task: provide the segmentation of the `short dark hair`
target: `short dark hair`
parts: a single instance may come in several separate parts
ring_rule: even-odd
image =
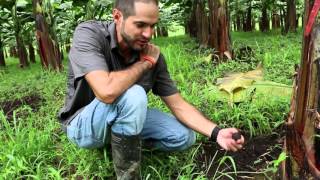
[[[135,2],[140,2],[151,3],[149,2],[155,3],[158,7],[158,0],[115,0],[114,8],[115,8],[121,11],[124,17],[124,19],[125,19],[130,16],[135,14],[134,7]]]

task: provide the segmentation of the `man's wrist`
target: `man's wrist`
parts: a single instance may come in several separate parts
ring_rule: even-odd
[[[140,61],[142,60],[138,61],[135,63],[140,65],[138,66],[143,66],[143,69],[146,70],[153,68],[152,67],[151,63],[150,63],[146,61]]]
[[[212,131],[211,133],[210,140],[214,142],[218,142],[217,141],[218,134],[221,129],[217,126],[215,126],[215,127]]]
[[[151,66],[150,68],[154,67],[156,63],[155,59],[153,57],[145,55],[141,56],[141,59],[140,60],[144,62],[147,62],[152,65]]]

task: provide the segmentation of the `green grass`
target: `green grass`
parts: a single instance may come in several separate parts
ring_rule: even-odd
[[[109,150],[88,150],[80,149],[70,143],[60,129],[56,116],[58,111],[63,104],[66,85],[66,71],[59,73],[51,72],[42,70],[39,60],[29,68],[25,69],[18,68],[18,62],[16,58],[7,59],[7,67],[0,70],[0,102],[17,99],[32,94],[39,94],[43,99],[37,112],[33,112],[29,105],[24,105],[17,109],[14,114],[24,112],[25,116],[14,116],[10,122],[0,110],[0,179],[74,179],[82,177],[89,179],[95,177],[99,179],[114,176]],[[290,97],[277,98],[260,95],[255,102],[244,102],[231,108],[229,104],[217,101],[209,88],[218,78],[229,72],[240,72],[252,70],[257,66],[258,62],[262,62],[265,70],[265,79],[289,85],[292,85],[292,76],[294,72],[294,65],[299,63],[300,55],[300,34],[293,34],[282,36],[275,33],[243,33],[237,32],[233,34],[233,47],[237,49],[247,44],[254,50],[255,56],[246,61],[234,60],[216,66],[203,60],[208,56],[210,50],[197,48],[196,42],[188,37],[184,36],[177,36],[166,38],[159,38],[153,41],[160,46],[167,60],[168,68],[182,95],[191,103],[200,109],[206,116],[224,126],[234,126],[248,132],[251,136],[270,133],[283,123],[289,109],[289,103]],[[196,168],[195,157],[199,150],[199,143],[207,138],[199,135],[197,144],[189,150],[182,152],[169,153],[144,151],[142,174],[144,179],[205,179],[205,173]],[[164,111],[168,111],[159,98],[149,94],[149,105],[160,109]]]

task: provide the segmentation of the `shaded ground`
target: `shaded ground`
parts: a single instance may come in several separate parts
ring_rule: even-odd
[[[244,147],[241,151],[235,153],[231,152],[227,152],[222,150],[217,150],[219,145],[210,143],[203,144],[196,158],[198,167],[201,171],[206,172],[208,178],[212,178],[216,179],[221,175],[221,172],[226,173],[231,176],[235,179],[265,179],[266,174],[261,173],[269,166],[271,166],[270,162],[278,158],[281,151],[283,139],[281,135],[277,134],[273,134],[271,135],[261,136],[253,138],[247,141]],[[232,164],[229,159],[225,160],[219,167],[219,162],[224,155],[228,155],[235,161],[236,167],[237,175],[234,174],[234,169]],[[220,179],[231,179],[226,176],[221,176]]]
[[[13,112],[19,108],[25,105],[29,106],[33,112],[35,112],[39,109],[42,102],[43,102],[43,98],[39,95],[35,94],[32,94],[27,96],[20,98],[22,99],[16,99],[5,101],[0,102],[0,107],[4,112],[5,115],[10,122],[13,118]],[[26,112],[22,111],[22,112],[19,111],[16,115],[16,117],[23,117],[27,115]]]

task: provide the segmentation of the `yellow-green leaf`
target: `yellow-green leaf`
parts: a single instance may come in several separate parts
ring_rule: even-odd
[[[263,71],[261,67],[256,68],[258,69],[244,73],[238,73],[228,74],[226,77],[217,79],[217,84],[219,87],[219,89],[227,92],[231,95],[238,91],[240,91],[243,89],[245,89],[252,85],[255,81],[264,79],[263,78]]]

